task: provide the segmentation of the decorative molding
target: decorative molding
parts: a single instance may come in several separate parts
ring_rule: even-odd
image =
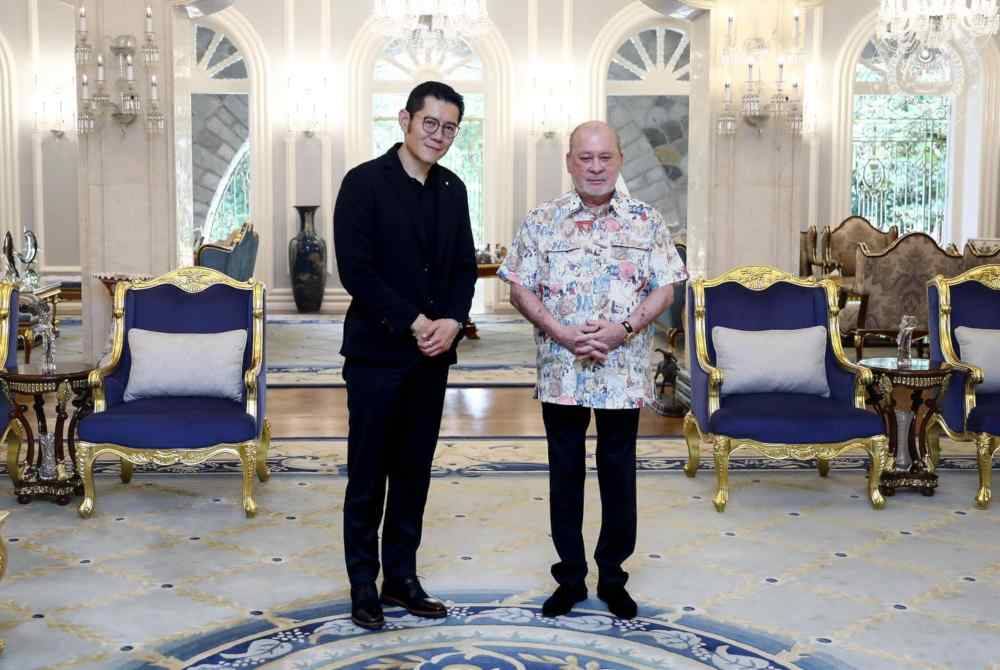
[[[322,313],[342,313],[346,311],[352,299],[344,288],[325,288]],[[296,311],[292,288],[277,288],[267,291],[267,307],[269,311]]]
[[[646,27],[659,26],[675,27],[688,35],[690,24],[668,18],[637,0],[622,9],[607,22],[595,39],[591,47],[587,70],[590,94],[589,119],[606,120],[607,75],[608,65],[620,46],[629,36]]]
[[[9,231],[19,240],[22,228],[20,204],[20,189],[18,164],[19,148],[17,118],[17,100],[18,86],[15,78],[17,71],[12,48],[0,32],[0,234]]]
[[[233,6],[198,21],[204,24],[225,32],[243,55],[251,84],[250,101],[250,129],[252,186],[251,193],[251,209],[255,230],[259,236],[259,250],[256,275],[268,286],[273,286],[275,278],[274,257],[275,230],[274,219],[273,166],[273,150],[271,116],[271,96],[272,68],[261,36],[245,16]]]

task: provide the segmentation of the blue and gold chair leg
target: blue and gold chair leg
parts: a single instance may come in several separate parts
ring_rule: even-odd
[[[977,455],[979,475],[979,489],[975,501],[977,507],[981,509],[988,509],[991,499],[991,487],[992,461],[997,442],[995,438],[988,434],[978,434],[976,437]]]
[[[15,487],[21,482],[20,454],[21,448],[24,442],[23,428],[17,420],[11,422],[5,435],[4,440],[7,452],[7,460],[8,474]]]
[[[819,475],[824,478],[828,476],[830,469],[830,463],[828,459],[822,458],[817,458],[817,466]]]
[[[243,480],[242,487],[242,500],[245,513],[247,517],[253,517],[256,513],[256,506],[253,496],[253,484],[255,476],[257,476],[257,468],[256,464],[259,445],[256,441],[244,443],[239,445],[239,455],[241,463]]]
[[[79,442],[76,447],[77,470],[83,481],[84,493],[84,498],[78,509],[79,517],[88,518],[92,516],[95,506],[95,491],[93,475],[93,468],[95,445],[84,442]]]
[[[880,490],[880,482],[883,471],[889,466],[888,438],[884,436],[878,436],[871,439],[866,447],[871,457],[871,462],[868,483],[870,501],[874,509],[883,509],[885,505],[885,500]]]
[[[122,457],[120,460],[120,479],[123,484],[129,484],[132,478],[134,467],[132,463]]]
[[[271,436],[271,428],[269,420],[265,419],[261,437],[257,445],[256,464],[256,472],[258,479],[262,482],[269,481],[270,475],[267,463],[267,458],[270,446]]]
[[[700,461],[700,447],[702,436],[697,420],[690,411],[685,417],[683,425],[683,431],[688,450],[688,459],[684,469],[686,475],[693,478],[697,473]]]
[[[729,497],[728,474],[728,470],[731,451],[731,439],[717,436],[714,439],[714,459],[717,482],[717,491],[713,501],[715,507],[718,512],[724,512]]]

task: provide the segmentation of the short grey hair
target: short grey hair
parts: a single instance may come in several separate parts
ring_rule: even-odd
[[[593,128],[606,128],[611,132],[615,140],[619,153],[623,156],[623,152],[620,138],[616,130],[605,122],[594,120],[579,124],[570,134],[568,147],[570,153],[572,153],[573,143],[578,133],[583,130]]]

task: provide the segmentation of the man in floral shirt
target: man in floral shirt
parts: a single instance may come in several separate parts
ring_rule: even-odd
[[[542,608],[546,616],[562,616],[587,597],[585,578],[588,570],[582,533],[585,470],[585,438],[593,408],[598,431],[597,462],[602,504],[602,525],[595,556],[599,570],[598,595],[617,617],[633,618],[638,608],[624,587],[628,577],[621,564],[634,552],[637,525],[635,453],[640,409],[652,396],[652,372],[650,366],[651,330],[648,325],[671,304],[672,284],[688,277],[660,214],[654,208],[616,192],[615,186],[624,160],[616,132],[602,122],[588,122],[572,132],[566,161],[575,189],[529,212],[498,275],[511,285],[511,303],[536,326],[538,389],[547,436],[550,471],[550,511],[552,535],[560,561],[551,568],[558,587]]]

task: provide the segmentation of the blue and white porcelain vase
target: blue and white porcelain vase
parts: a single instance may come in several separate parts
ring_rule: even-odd
[[[296,236],[289,242],[289,265],[294,299],[299,312],[318,312],[322,305],[327,277],[326,267],[327,257],[327,242],[317,235],[315,228],[315,216],[318,206],[294,206],[299,215],[300,229]]]

